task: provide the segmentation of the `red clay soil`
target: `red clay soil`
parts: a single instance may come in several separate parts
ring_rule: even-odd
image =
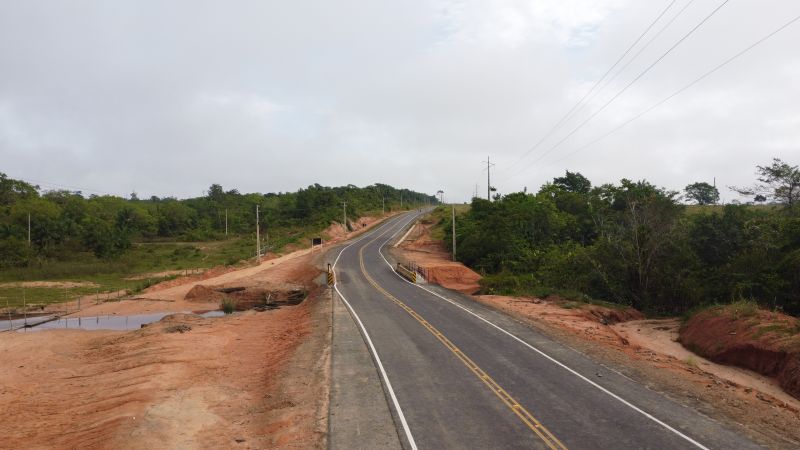
[[[64,330],[0,334],[0,448],[326,448],[327,396],[329,382],[330,296],[320,294],[311,286],[318,272],[313,254],[304,254],[259,268],[244,269],[248,276],[236,278],[232,272],[208,281],[215,284],[275,288],[299,287],[311,293],[302,304],[261,312],[250,311],[211,320],[192,315],[175,314],[145,328],[131,332]],[[167,311],[208,304],[183,301],[183,294],[173,299],[112,302],[90,307],[81,312],[90,315],[140,313],[142,308]],[[157,295],[167,296],[168,288]],[[212,288],[200,289],[198,295]]]
[[[691,350],[715,362],[746,368],[770,377],[776,377],[783,390],[800,399],[800,321],[793,317],[778,313],[757,309],[754,305],[737,303],[732,305],[712,308],[694,315],[680,330],[680,339],[682,344]]]
[[[427,281],[466,294],[473,294],[479,291],[480,287],[479,282],[481,276],[461,263],[452,261],[452,255],[440,241],[432,239],[429,233],[433,223],[418,222],[411,230],[404,241],[395,250],[395,254],[402,263],[409,264],[420,268]]]
[[[225,298],[225,294],[216,291],[212,288],[205,285],[198,284],[191,288],[184,298],[185,300],[193,302],[209,303],[214,302],[218,302]]]
[[[176,314],[135,332],[60,330],[10,334],[0,337],[0,351],[5,369],[0,372],[0,432],[4,448],[231,448],[243,442],[244,448],[323,447],[317,429],[316,387],[312,377],[305,380],[306,390],[296,389],[289,396],[280,385],[285,381],[281,376],[299,345],[307,340],[312,328],[313,301],[301,305],[260,313],[252,312],[216,319]]]
[[[632,308],[613,308],[590,304],[567,301],[556,296],[551,296],[544,299],[525,297],[514,297],[491,295],[478,295],[472,297],[477,301],[513,316],[519,317],[527,321],[538,324],[544,323],[568,330],[592,341],[618,347],[628,347],[628,341],[613,328],[608,326],[603,326],[627,321],[643,319],[642,313]]]

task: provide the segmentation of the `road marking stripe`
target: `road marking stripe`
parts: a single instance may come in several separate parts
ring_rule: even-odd
[[[437,329],[421,317],[418,313],[381,287],[367,272],[364,264],[363,255],[364,248],[382,236],[378,236],[359,249],[359,261],[362,273],[370,284],[377,290],[408,313],[429,331],[465,365],[516,415],[550,448],[555,450],[560,449],[567,450],[566,446],[559,440],[528,411],[515,400],[492,378]]]
[[[381,249],[395,236],[392,236],[379,247],[379,253],[392,272],[402,280],[450,303],[507,335],[522,344],[559,366],[637,412],[700,449],[705,450],[711,450],[697,441],[645,411],[604,387],[598,384],[561,362],[554,358],[510,332],[477,314],[452,300],[445,297],[418,284],[410,283],[394,271],[394,269],[383,254]]]
[[[352,314],[359,326],[374,358],[378,366],[380,372],[393,403],[410,446],[412,450],[418,450],[417,446],[394,391],[390,381],[375,347],[365,327],[356,312],[338,288],[338,276],[336,282],[333,286],[340,297]],[[342,253],[351,246],[370,236],[379,230],[378,228],[346,246],[340,251],[331,269],[334,270]],[[379,237],[387,232],[383,232]]]

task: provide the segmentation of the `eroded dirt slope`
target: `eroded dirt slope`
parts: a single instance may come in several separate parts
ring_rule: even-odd
[[[324,448],[326,433],[330,311],[329,295],[313,288],[313,280],[318,273],[311,254],[303,254],[237,277],[225,273],[226,279],[248,286],[273,286],[300,285],[309,288],[309,297],[301,304],[261,312],[249,311],[211,320],[184,314],[172,315],[155,324],[133,332],[65,330],[0,334],[0,448]],[[186,301],[173,292],[174,297],[155,300],[133,300],[106,303],[83,310],[82,315],[113,314],[135,314],[148,311],[172,311],[205,304]],[[175,286],[156,292],[162,296]]]
[[[800,320],[780,313],[758,309],[755,304],[739,303],[711,308],[694,315],[680,328],[680,340],[687,348],[716,362],[742,367],[770,377],[775,377],[784,389],[796,398],[800,398]]]

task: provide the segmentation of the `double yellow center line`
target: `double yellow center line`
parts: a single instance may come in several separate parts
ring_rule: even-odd
[[[415,311],[383,288],[367,273],[364,263],[363,252],[364,248],[379,238],[380,235],[359,249],[359,260],[361,271],[369,283],[385,296],[404,310],[428,330],[484,383],[515,414],[551,449],[557,449],[566,450],[566,446],[560,441],[527,410],[508,393],[491,377],[436,328]]]

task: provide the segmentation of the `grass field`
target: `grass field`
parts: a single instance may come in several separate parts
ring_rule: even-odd
[[[73,253],[61,259],[44,261],[28,267],[5,269],[0,274],[0,306],[21,306],[24,298],[28,304],[44,304],[60,302],[91,294],[95,295],[123,290],[138,291],[156,282],[175,277],[175,274],[147,276],[151,273],[198,269],[234,264],[254,254],[256,249],[249,239],[238,237],[223,241],[201,242],[159,242],[137,243],[121,257],[111,260],[98,259],[92,253]],[[22,282],[72,282],[78,286],[60,287],[20,286]]]
[[[82,296],[95,295],[102,299],[111,293],[123,290],[136,292],[158,282],[179,276],[175,274],[152,275],[163,272],[189,271],[226,265],[230,267],[255,256],[255,234],[232,237],[226,240],[201,242],[156,241],[135,243],[120,257],[108,260],[99,259],[89,252],[73,253],[26,267],[3,269],[0,273],[0,309],[7,304],[12,307],[22,306],[24,302],[30,304],[46,304],[70,301]],[[309,247],[311,237],[329,238],[317,227],[305,227],[279,228],[262,230],[262,245],[267,251],[276,253],[295,248]],[[21,287],[20,282],[73,282],[81,285],[69,287]]]
[[[471,205],[467,204],[456,204],[454,205],[442,205],[435,208],[430,214],[430,219],[434,221],[435,224],[430,231],[432,239],[443,240],[445,239],[444,223],[450,223],[452,217],[452,208],[455,207],[456,217],[456,226],[458,226],[458,216],[465,214],[470,210]]]

